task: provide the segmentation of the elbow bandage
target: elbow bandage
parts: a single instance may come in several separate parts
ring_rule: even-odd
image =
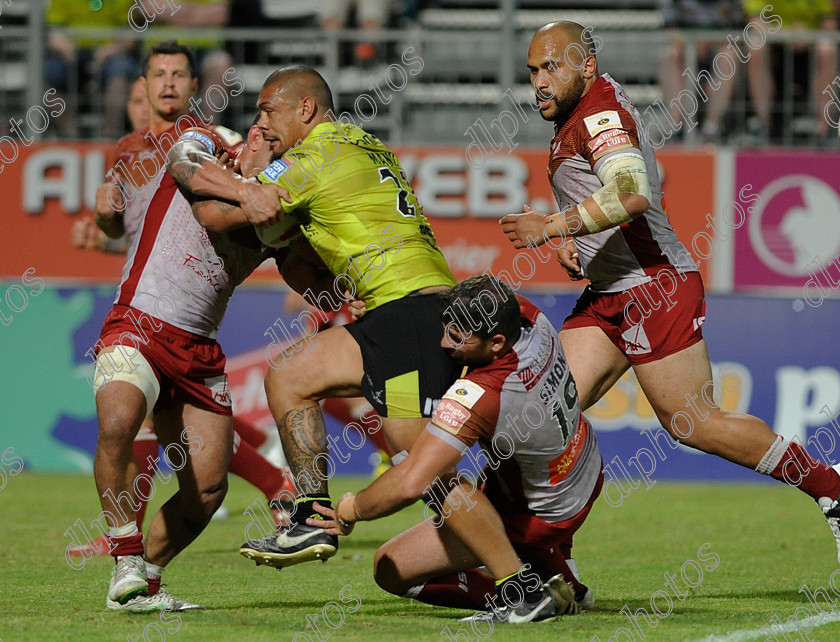
[[[584,226],[591,233],[596,233],[628,222],[633,219],[620,200],[620,194],[636,194],[645,197],[650,203],[651,195],[644,159],[638,153],[625,153],[615,155],[605,160],[598,170],[598,176],[604,186],[591,196],[603,214],[598,213],[594,216],[581,204],[576,207]]]

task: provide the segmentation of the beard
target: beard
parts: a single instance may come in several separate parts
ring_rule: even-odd
[[[569,87],[563,96],[554,95],[553,100],[554,108],[553,113],[547,114],[540,112],[543,119],[555,122],[558,127],[562,127],[568,120],[571,114],[579,103],[585,88],[585,82],[581,74],[573,74],[571,79],[568,81]]]

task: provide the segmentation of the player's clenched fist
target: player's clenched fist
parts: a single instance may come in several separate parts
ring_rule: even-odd
[[[347,300],[350,313],[354,320],[360,319],[366,313],[366,305],[364,300],[352,296],[349,290],[345,290],[345,300]]]
[[[250,181],[243,181],[239,188],[239,201],[242,211],[250,223],[256,226],[270,225],[278,221],[284,212],[281,199],[291,202],[288,191],[273,184],[262,184]]]
[[[105,182],[100,185],[96,191],[96,196],[95,209],[97,216],[101,219],[109,219],[113,218],[115,214],[123,212],[125,207],[125,203],[116,174],[112,172],[106,178]]]
[[[507,234],[509,239],[517,249],[542,245],[546,239],[544,235],[545,221],[546,214],[531,208],[525,204],[522,213],[507,215],[500,219],[503,232]]]
[[[99,249],[102,245],[104,235],[91,218],[87,217],[74,221],[72,228],[71,235],[72,245],[77,248],[86,249]]]

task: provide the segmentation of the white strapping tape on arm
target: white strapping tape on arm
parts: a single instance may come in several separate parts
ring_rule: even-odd
[[[594,193],[592,197],[604,213],[612,227],[628,222],[632,219],[619,198],[619,194],[637,194],[643,196],[650,202],[651,198],[651,193],[644,159],[638,153],[628,152],[613,155],[602,162],[598,170],[598,176],[604,186]],[[609,227],[600,225],[589,214],[583,206],[578,206],[578,210],[581,214],[584,224],[590,232],[598,232]]]

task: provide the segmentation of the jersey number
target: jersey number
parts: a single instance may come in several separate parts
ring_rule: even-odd
[[[399,176],[397,176],[391,168],[385,167],[379,167],[380,183],[384,183],[388,180],[392,180],[399,190],[397,201],[397,210],[403,217],[410,218],[416,217],[416,207],[408,202],[409,191],[407,178],[403,170],[399,169]]]
[[[574,379],[569,375],[564,391],[565,409],[557,398],[555,401],[556,405],[554,416],[557,421],[563,436],[563,449],[568,445],[571,435],[571,431],[566,418],[566,408],[571,409],[574,405],[577,395]]]

